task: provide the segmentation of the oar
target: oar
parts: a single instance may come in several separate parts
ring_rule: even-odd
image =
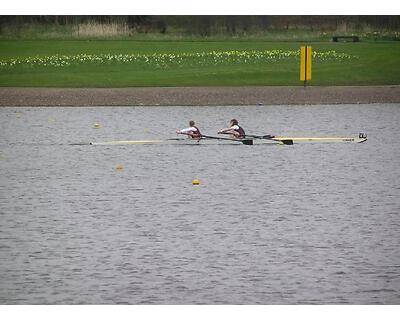
[[[246,145],[253,145],[253,140],[251,139],[238,139],[226,138],[211,136],[201,134],[201,138],[213,139],[218,140],[223,140],[232,141],[241,142]],[[185,133],[181,133],[179,134],[184,134],[190,136],[189,134]]]
[[[247,135],[246,133],[245,137],[260,139],[271,139],[275,137],[276,136],[270,135],[262,135],[264,136],[258,135]],[[231,135],[231,133],[227,132],[219,132],[219,134]]]
[[[245,137],[249,137],[257,139],[261,139],[272,140],[281,142],[286,145],[293,145],[293,140],[291,139],[275,139],[276,137],[272,135],[262,135],[264,136],[256,135],[245,135]]]
[[[253,145],[253,140],[251,139],[238,139],[226,138],[211,136],[206,135],[202,135],[202,137],[210,139],[220,140],[224,140],[231,141],[241,142],[246,145]]]
[[[255,139],[261,139],[272,140],[280,142],[286,145],[293,145],[293,140],[291,139],[273,139],[276,137],[272,135],[245,135],[246,139],[247,137]],[[231,133],[222,132],[219,134],[229,134]]]
[[[264,136],[258,135],[245,135],[245,137],[249,137],[259,139],[265,139],[270,140],[276,136],[270,135],[262,135]]]

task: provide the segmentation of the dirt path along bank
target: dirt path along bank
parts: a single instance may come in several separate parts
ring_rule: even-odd
[[[209,106],[220,105],[293,105],[332,104],[357,104],[380,103],[400,103],[400,86],[345,86],[341,87],[209,87],[157,87],[135,88],[13,88],[4,87],[0,88],[0,106],[150,106],[205,105]]]

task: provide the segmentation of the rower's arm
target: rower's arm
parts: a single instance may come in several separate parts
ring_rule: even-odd
[[[225,133],[229,132],[233,130],[230,126],[229,128],[222,129],[217,133]]]
[[[188,127],[190,128],[181,129],[183,130],[178,130],[177,133],[184,134],[192,133],[193,132],[197,132],[197,129],[193,127]]]

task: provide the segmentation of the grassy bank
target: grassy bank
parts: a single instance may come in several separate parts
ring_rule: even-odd
[[[285,42],[245,41],[236,41],[231,40],[219,41],[108,41],[104,40],[92,41],[39,40],[33,41],[18,41],[4,40],[0,41],[0,86],[67,87],[117,87],[140,86],[237,86],[260,85],[301,85],[298,75],[299,71],[298,50],[302,42]],[[377,85],[400,84],[400,42],[371,42],[349,43],[307,42],[312,46],[315,55],[313,59],[313,79],[310,85]]]
[[[166,26],[162,31],[153,24],[133,27],[119,18],[114,17],[113,22],[102,23],[94,21],[78,22],[78,17],[68,17],[70,23],[62,24],[58,23],[18,22],[0,24],[0,40],[133,40],[174,41],[181,40],[202,41],[206,40],[219,41],[235,40],[254,41],[330,41],[334,35],[356,35],[363,41],[400,41],[400,33],[396,28],[380,27],[361,22],[345,23],[340,19],[335,23],[329,18],[325,21],[311,22],[317,17],[303,17],[297,18],[297,23],[293,21],[293,17],[289,18],[292,22],[284,25],[283,21],[288,19],[282,16],[272,24],[266,29],[256,23],[257,18],[247,17],[249,25],[246,22],[246,27],[238,20],[247,18],[242,16],[233,18],[237,21],[234,30],[228,31],[227,21],[222,17],[212,16],[210,20],[206,33],[202,33],[198,24],[199,17],[179,17],[187,21],[182,24],[176,22],[166,21],[161,22]],[[164,19],[157,17],[152,17],[161,21]],[[266,20],[275,20],[270,17]],[[211,21],[214,20],[214,25]]]

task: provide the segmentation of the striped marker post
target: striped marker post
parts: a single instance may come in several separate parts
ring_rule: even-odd
[[[311,64],[312,56],[312,50],[311,46],[301,46],[300,51],[300,81],[304,81],[304,87],[306,87],[307,80],[311,80],[311,70],[312,62]]]

